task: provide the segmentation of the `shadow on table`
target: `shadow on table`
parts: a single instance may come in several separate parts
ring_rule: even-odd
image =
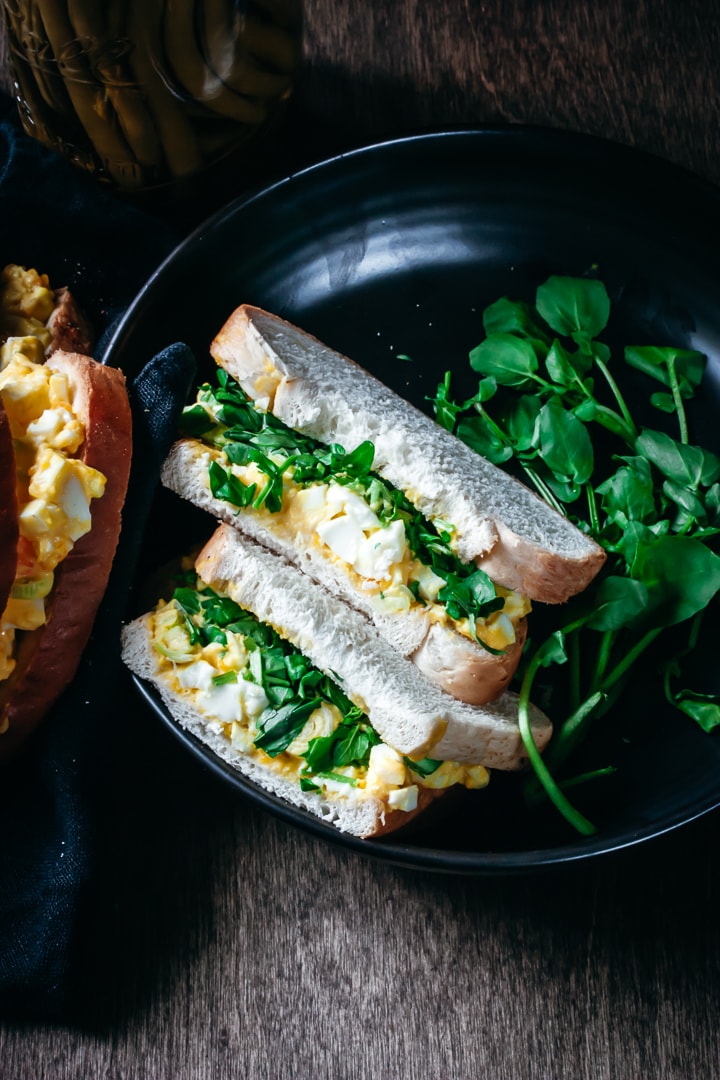
[[[135,721],[147,725],[141,741],[130,740],[115,764],[101,834],[102,858],[78,934],[76,1026],[103,1038],[165,1002],[210,1000],[247,953],[265,941],[268,964],[279,962],[280,944],[302,920],[338,919],[354,948],[375,951],[398,934],[395,920],[401,913],[408,942],[417,941],[417,964],[427,963],[437,947],[426,928],[443,935],[443,962],[452,965],[453,955],[477,949],[479,959],[523,956],[524,964],[540,964],[545,972],[565,979],[590,963],[611,972],[614,957],[631,966],[640,982],[655,971],[661,946],[671,975],[674,957],[682,957],[681,974],[704,962],[715,941],[720,889],[717,858],[720,818],[716,814],[638,848],[548,872],[509,877],[472,878],[445,876],[387,865],[327,844],[269,816],[239,798],[200,767],[148,713]],[[308,945],[317,957],[332,946]],[[184,984],[195,976],[208,982],[199,987]],[[257,956],[249,967],[262,970]]]

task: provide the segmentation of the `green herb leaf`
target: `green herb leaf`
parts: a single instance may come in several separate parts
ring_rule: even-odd
[[[536,294],[536,307],[545,322],[557,333],[570,337],[579,344],[597,337],[607,324],[610,312],[610,301],[604,284],[597,280],[570,277],[552,276],[538,288]]]
[[[237,683],[237,672],[230,670],[219,675],[213,676],[212,681],[213,685],[223,685]]]
[[[610,521],[616,523],[621,529],[625,529],[630,521],[636,521],[651,525],[657,518],[657,509],[655,499],[655,490],[650,463],[645,457],[625,457],[626,464],[620,467],[615,473],[596,489],[602,497],[602,506]]]
[[[585,624],[590,628],[601,631],[616,630],[632,624],[648,610],[648,590],[642,582],[627,577],[609,576],[604,579],[598,589],[593,602],[592,614]]]
[[[720,699],[715,695],[699,693],[688,689],[679,692],[673,696],[672,703],[680,710],[697,722],[704,731],[709,732],[720,726]]]
[[[515,452],[522,453],[537,449],[539,442],[539,430],[538,419],[542,404],[539,397],[532,395],[522,395],[507,402],[503,410],[502,417],[505,430],[514,447]]]
[[[217,461],[212,461],[208,469],[210,486],[213,496],[234,506],[240,508],[250,505],[254,497],[256,490],[256,484],[247,485],[228,470],[223,469]]]
[[[648,429],[644,429],[636,440],[636,449],[647,457],[659,470],[663,475],[683,485],[694,489],[701,485],[710,486],[720,478],[720,458],[711,452],[700,447],[681,443],[665,433]]]
[[[316,774],[319,778],[340,782],[356,788],[358,782],[356,778],[347,776],[343,774],[332,771],[324,771]]]
[[[483,314],[483,326],[487,336],[500,333],[507,334],[516,334],[522,337],[536,339],[547,345],[549,341],[547,329],[538,318],[537,314],[531,305],[523,301],[514,301],[504,297],[487,307]]]
[[[538,369],[538,360],[534,349],[528,341],[507,333],[498,333],[488,337],[470,352],[470,362],[473,369],[485,376],[494,378],[498,384],[510,387],[524,386],[533,381],[533,377]]]
[[[625,360],[631,366],[669,387],[671,383],[668,365],[673,362],[682,398],[690,398],[701,383],[705,366],[705,357],[699,351],[653,346],[627,346],[624,351]]]
[[[442,761],[428,758],[414,760],[408,757],[404,757],[404,761],[407,767],[414,773],[422,778],[432,775],[443,763]]]
[[[438,598],[444,603],[449,614],[456,620],[471,616],[476,619],[486,618],[495,611],[501,610],[504,605],[504,599],[497,595],[494,584],[484,571],[478,569],[464,579],[453,573],[448,574],[446,578],[447,584],[438,592]]]
[[[592,475],[594,464],[594,455],[592,442],[585,426],[573,413],[563,408],[559,401],[552,399],[541,408],[538,418],[541,454],[545,463],[560,480],[584,484]]]
[[[457,428],[457,434],[460,439],[492,463],[498,465],[505,463],[513,457],[513,448],[507,441],[500,437],[495,429],[489,426],[481,416],[476,416],[460,422]]]
[[[565,633],[561,630],[557,630],[546,639],[537,650],[534,656],[534,660],[537,666],[548,667],[554,664],[562,664],[566,663],[568,658],[565,646]]]
[[[321,793],[322,788],[308,777],[302,776],[300,778],[300,789],[304,792],[308,792]]]
[[[201,404],[196,404],[184,409],[181,417],[180,426],[181,433],[189,437],[200,437],[217,425],[216,421]]]
[[[278,709],[265,709],[258,720],[258,727],[261,733],[255,740],[255,745],[273,757],[286,750],[302,730],[310,716],[322,703],[320,699],[287,704]]]
[[[648,614],[655,627],[668,627],[684,621],[703,609],[720,589],[720,559],[700,541],[691,537],[668,535],[653,539],[652,543],[639,545],[632,567],[632,575],[646,586],[648,597]]]

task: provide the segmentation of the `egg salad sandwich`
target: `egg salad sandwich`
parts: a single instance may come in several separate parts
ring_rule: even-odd
[[[107,582],[120,530],[121,514],[129,477],[132,438],[130,409],[123,374],[67,347],[90,348],[87,329],[67,290],[52,291],[45,275],[10,264],[0,274],[0,591],[0,760],[9,757],[22,745],[75,674]]]
[[[448,694],[476,706],[495,700],[508,686],[520,660],[532,600],[558,604],[586,587],[606,559],[603,549],[521,484],[487,461],[352,361],[274,315],[244,304],[231,315],[212,343],[211,353],[218,366],[216,383],[203,385],[183,416],[183,436],[172,449],[161,476],[168,487],[290,561],[371,620],[384,639]]]
[[[451,787],[484,788],[491,769],[517,770],[525,764],[524,748],[517,726],[517,697],[507,692],[489,706],[471,706],[446,695],[377,634],[370,621],[297,568],[223,523],[198,555],[192,569],[172,595],[122,629],[122,657],[136,676],[153,684],[176,721],[234,767],[268,791],[354,835],[374,838],[406,824]],[[530,716],[534,740],[541,750],[552,735],[550,721],[533,706]]]

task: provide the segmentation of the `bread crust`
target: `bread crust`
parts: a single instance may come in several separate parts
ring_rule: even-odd
[[[91,327],[79,309],[70,290],[66,287],[62,287],[55,291],[55,307],[46,324],[52,335],[52,340],[48,352],[52,353],[59,350],[90,355],[93,342],[93,337]]]
[[[527,634],[527,621],[523,617],[516,626],[516,640],[500,654],[493,654],[448,627],[435,624],[430,627],[428,634],[420,647],[411,657],[416,666],[436,685],[456,699],[472,705],[482,705],[492,702],[507,689],[519,664]]]
[[[17,499],[15,475],[15,462],[12,438],[9,421],[0,397],[0,613],[5,609],[16,573],[18,535],[19,537]]]
[[[132,419],[124,378],[121,371],[100,364],[85,355],[58,351],[47,359],[48,366],[66,374],[71,389],[74,410],[85,427],[85,438],[78,457],[104,474],[107,480],[104,495],[92,503],[92,529],[78,540],[56,571],[54,587],[48,599],[46,623],[38,630],[22,634],[12,675],[0,685],[0,737],[0,761],[13,755],[25,742],[74,675],[91,632],[97,608],[104,593],[120,532],[121,513],[128,485],[132,443]]]
[[[393,392],[357,364],[286,321],[251,305],[241,305],[232,313],[211,344],[212,357],[234,377],[252,398],[268,401],[270,410],[292,427],[325,442],[339,442],[349,451],[368,438],[376,447],[376,470],[410,496],[418,509],[429,517],[450,520],[457,528],[458,553],[465,561],[478,563],[499,584],[546,603],[561,603],[585,589],[606,561],[605,551],[526,487],[483,458]]]

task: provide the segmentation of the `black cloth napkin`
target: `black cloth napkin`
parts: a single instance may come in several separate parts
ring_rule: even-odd
[[[156,490],[159,469],[195,374],[194,359],[184,345],[174,344],[152,360],[130,385],[134,430],[134,466],[123,518],[124,526],[108,590],[76,680],[57,704],[22,758],[0,772],[0,1014],[32,1020],[68,1020],[73,992],[72,958],[84,895],[98,856],[96,809],[105,778],[104,763],[111,758],[117,729],[107,723],[108,706],[121,673],[118,636],[145,522]],[[53,286],[69,285],[99,333],[107,338],[115,322],[142,284],[181,238],[179,228],[125,204],[20,132],[12,102],[0,99],[0,222],[3,265],[12,261],[48,273]]]

